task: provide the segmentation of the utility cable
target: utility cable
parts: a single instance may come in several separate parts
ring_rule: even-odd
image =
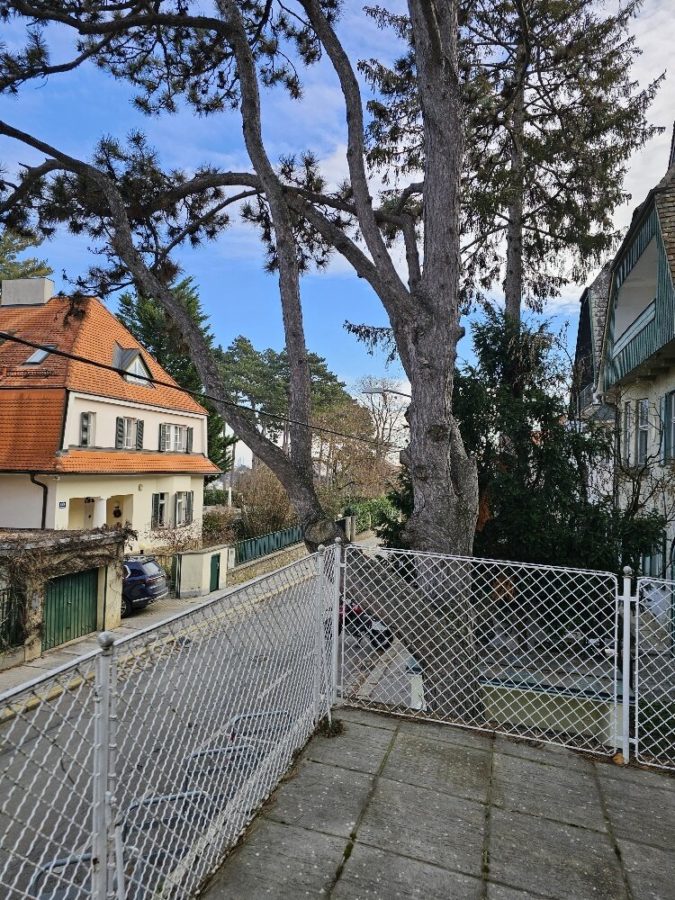
[[[218,403],[276,421],[282,424],[293,424],[318,432],[359,442],[380,446],[380,442],[360,436],[352,435],[328,428],[289,418],[285,415],[270,413],[224,398],[218,398],[203,391],[196,391],[177,384],[134,373],[134,379],[144,380],[152,384],[178,391],[198,399],[207,400]],[[38,350],[42,350],[50,354],[116,373],[123,377],[129,373],[124,369],[59,349],[51,345],[35,342],[18,336],[10,332],[0,331],[0,342],[9,341]],[[390,447],[388,452],[405,449],[400,447]]]

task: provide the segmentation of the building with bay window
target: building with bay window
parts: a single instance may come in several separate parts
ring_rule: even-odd
[[[206,409],[183,391],[97,298],[53,297],[53,284],[46,279],[3,281],[0,303],[0,331],[39,345],[43,350],[0,337],[0,528],[83,529],[127,523],[139,534],[138,545],[145,548],[162,545],[162,529],[201,525],[204,477],[220,471],[208,458]],[[59,355],[60,350],[72,355],[75,359]]]
[[[642,565],[648,575],[675,577],[675,132],[667,173],[634,211],[631,224],[617,253],[582,295],[572,405],[581,420],[598,419],[614,430],[616,449],[614,479],[615,502],[621,506],[638,501],[645,511],[653,508],[669,522],[662,539]]]

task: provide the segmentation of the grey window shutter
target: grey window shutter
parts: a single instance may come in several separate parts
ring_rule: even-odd
[[[136,449],[141,450],[143,449],[144,423],[144,420],[137,420],[136,433]]]
[[[174,510],[173,521],[174,525],[178,524],[177,518],[178,518],[177,514],[178,506],[178,494],[177,492],[174,496]]]
[[[160,424],[159,429],[159,451],[165,451],[166,447],[166,428],[165,424]]]
[[[115,445],[116,449],[120,449],[123,448],[124,440],[124,419],[121,417],[117,417],[116,422]]]
[[[194,431],[194,427],[187,427],[186,446],[186,452],[191,453],[193,449]]]
[[[666,416],[667,414],[668,400],[667,396],[662,396],[659,401],[660,436],[660,443],[659,447],[660,461],[662,465],[666,462],[667,455],[668,424]]]
[[[193,515],[193,505],[194,493],[195,492],[191,491],[186,494],[187,505],[186,514],[186,523],[188,524],[192,523]]]
[[[80,446],[89,446],[89,413],[82,411],[80,419]]]
[[[152,527],[157,527],[159,523],[159,503],[160,495],[156,493],[152,495]]]

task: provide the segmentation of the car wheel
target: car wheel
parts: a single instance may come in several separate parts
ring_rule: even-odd
[[[121,613],[121,617],[125,618],[131,615],[133,608],[131,601],[126,597],[122,597]]]

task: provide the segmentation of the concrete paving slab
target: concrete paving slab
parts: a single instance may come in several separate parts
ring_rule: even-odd
[[[384,714],[364,710],[354,707],[339,707],[333,711],[334,718],[344,721],[381,728],[392,731],[399,727],[401,720]]]
[[[264,897],[273,900],[289,900],[293,898],[326,896],[343,856],[345,843],[342,839],[295,827],[281,824],[262,818],[244,842],[233,853],[217,873],[204,893],[212,900],[257,900]]]
[[[537,762],[543,762],[548,765],[588,772],[592,771],[593,761],[567,748],[549,744],[535,744],[498,735],[495,738],[495,752],[530,760]]]
[[[671,900],[675,895],[675,839],[671,845],[671,852],[626,841],[618,841],[622,861],[627,873],[628,880],[634,900]]]
[[[399,732],[382,774],[387,778],[483,802],[486,798],[490,776],[491,757],[487,750],[472,748],[427,736],[422,728],[421,735],[409,730]]]
[[[481,804],[451,795],[413,785],[399,783],[380,777],[358,831],[357,838],[358,842],[466,874],[481,876],[485,810]]]
[[[611,762],[598,761],[594,763],[598,773],[602,778],[610,778],[625,783],[632,783],[640,785],[653,786],[659,790],[675,792],[675,773],[670,773],[666,770],[660,771],[655,768],[642,768],[633,764],[628,766],[618,765]]]
[[[671,851],[675,845],[675,793],[661,788],[660,783],[655,783],[650,776],[637,781],[621,781],[614,778],[609,778],[599,772],[600,789],[604,797],[607,813],[617,838],[636,842]],[[652,773],[643,773],[648,776]]]
[[[435,740],[477,749],[490,750],[494,741],[491,733],[480,732],[456,727],[450,725],[411,720],[401,720],[400,732],[424,736]]]
[[[366,774],[306,760],[301,762],[296,776],[282,786],[276,794],[276,801],[267,816],[275,821],[303,827],[342,837],[348,838],[353,830],[362,809],[366,805],[368,794],[372,787],[373,777]]]
[[[524,891],[561,900],[579,900],[589,898],[600,900],[628,900],[619,862],[609,838],[603,834],[515,812],[493,809],[491,814],[489,850],[489,874],[494,880]]]
[[[339,740],[318,736],[312,741],[307,750],[307,758],[317,762],[322,762],[370,774],[376,773],[393,739],[394,733],[386,729],[369,727],[353,722],[344,722],[344,731]]]
[[[482,882],[478,879],[369,847],[363,846],[357,843],[348,859],[337,885],[331,896],[335,900],[403,900],[478,900],[482,895]]]
[[[601,831],[607,831],[599,790],[592,769],[587,772],[503,754],[494,753],[492,802],[499,807]]]

